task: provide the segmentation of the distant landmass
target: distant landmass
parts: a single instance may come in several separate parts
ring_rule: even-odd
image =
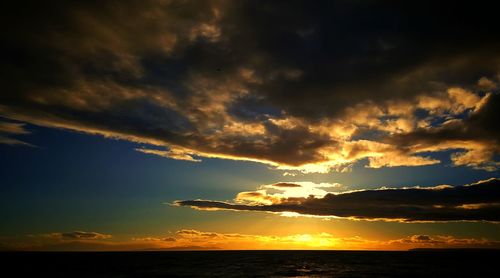
[[[445,251],[443,252],[450,251],[496,251],[500,252],[500,249],[498,248],[415,248],[407,250],[410,251]]]

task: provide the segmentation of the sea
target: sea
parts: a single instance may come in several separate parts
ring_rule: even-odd
[[[420,250],[418,251],[172,251],[138,252],[0,252],[0,256],[2,277],[500,277],[500,251],[496,250]]]

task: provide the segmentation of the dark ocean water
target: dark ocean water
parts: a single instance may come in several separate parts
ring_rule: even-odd
[[[344,277],[500,277],[500,251],[410,251],[406,252],[364,251],[170,251],[166,252],[6,252],[0,252],[3,277],[180,277]]]

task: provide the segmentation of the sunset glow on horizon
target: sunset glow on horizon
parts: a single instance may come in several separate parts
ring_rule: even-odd
[[[434,3],[430,1],[278,1],[173,0],[111,1],[46,1],[4,4],[2,21],[8,30],[2,38],[2,87],[0,107],[0,251],[275,250],[406,250],[422,248],[500,248],[500,41],[496,11],[486,4]]]

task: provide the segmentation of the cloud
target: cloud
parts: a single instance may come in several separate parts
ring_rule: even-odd
[[[135,243],[115,242],[112,235],[95,232],[81,231],[73,231],[71,232],[57,232],[41,234],[33,234],[22,236],[7,237],[0,239],[1,244],[4,244],[10,250],[33,251],[95,251],[118,250],[132,250]]]
[[[281,188],[284,187],[302,187],[301,185],[297,184],[284,182],[280,182],[280,183],[273,184],[270,186],[275,187]]]
[[[497,83],[491,80],[486,77],[481,77],[478,81],[478,86],[487,90],[493,90],[497,88]]]
[[[131,239],[134,241],[151,242],[171,242],[176,241],[176,239],[172,237],[159,238],[153,237],[142,237],[140,238],[135,238]]]
[[[368,167],[422,166],[440,163],[438,159],[421,154],[419,134],[431,137],[441,147],[431,152],[450,151],[449,138],[461,133],[451,126],[466,128],[468,146],[481,144],[481,149],[466,148],[461,150],[474,152],[464,157],[452,156],[454,165],[497,170],[498,135],[487,131],[496,118],[498,109],[486,112],[497,100],[498,93],[494,76],[498,74],[500,57],[494,10],[489,2],[478,5],[454,4],[451,14],[448,5],[433,3],[432,8],[420,3],[400,5],[357,2],[268,4],[263,7],[252,2],[218,1],[149,1],[135,1],[26,3],[8,3],[1,21],[12,30],[2,40],[1,45],[5,58],[0,69],[3,87],[0,97],[0,116],[50,128],[61,128],[152,145],[137,150],[144,153],[175,159],[197,161],[203,157],[253,161],[267,164],[290,173],[294,171],[309,172],[350,171],[354,163],[368,158]],[[0,143],[21,144],[19,140],[1,135]]]
[[[20,140],[3,136],[0,136],[0,144],[13,145],[22,145],[27,146],[34,147],[34,145],[28,143]]]
[[[334,183],[324,183],[302,182],[287,183],[283,182],[272,184],[261,185],[257,191],[242,192],[238,193],[235,199],[236,203],[251,204],[273,204],[280,203],[283,199],[288,198],[315,197],[322,197],[331,192],[343,188],[342,184]]]
[[[206,200],[195,200],[175,201],[174,206],[187,206],[201,210],[223,210],[246,211],[258,211],[276,213],[294,213],[300,215],[326,217],[336,217],[363,220],[378,220],[407,222],[436,221],[489,221],[496,222],[500,221],[500,180],[494,178],[468,185],[458,186],[417,187],[393,189],[384,188],[373,190],[363,190],[332,193],[326,193],[321,196],[297,196],[278,194],[269,194],[265,191],[246,192],[238,194],[235,203]]]
[[[30,132],[24,128],[25,124],[23,123],[19,123],[0,121],[0,144],[13,145],[21,145],[33,147],[34,147],[34,145],[28,143],[14,138],[9,137],[12,135],[23,135],[30,134]]]
[[[500,134],[496,126],[495,118],[500,108],[500,95],[496,94],[494,95],[486,95],[484,101],[481,101],[479,107],[475,108],[468,118],[461,120],[449,120],[440,126],[435,127],[421,128],[405,134],[399,134],[386,139],[387,141],[398,146],[402,149],[411,152],[433,152],[452,149],[461,150],[450,157],[455,165],[464,165],[494,171],[498,169],[498,162],[493,157],[500,152]]]
[[[107,234],[103,234],[95,232],[75,231],[72,232],[56,233],[41,235],[43,237],[55,239],[66,240],[97,240],[108,239],[112,237],[111,235]]]
[[[383,245],[392,246],[396,248],[401,248],[405,245],[408,249],[421,248],[466,248],[470,247],[475,248],[495,248],[499,245],[499,241],[491,241],[486,239],[464,238],[459,238],[451,236],[441,235],[413,235],[407,237],[395,240],[390,240],[381,244]]]
[[[179,150],[172,148],[171,149],[166,151],[151,149],[142,148],[138,148],[134,150],[144,153],[148,154],[152,154],[163,157],[170,158],[178,160],[183,160],[195,162],[200,162],[201,160],[193,158],[187,151]]]
[[[20,134],[29,134],[30,132],[25,129],[24,126],[26,124],[21,123],[5,122],[0,122],[0,131],[1,133]]]

